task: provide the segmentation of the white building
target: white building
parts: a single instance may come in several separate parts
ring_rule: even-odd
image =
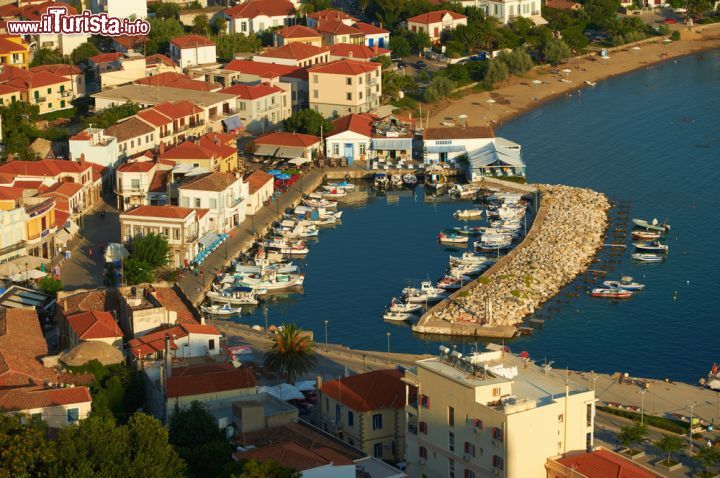
[[[467,25],[467,16],[448,10],[437,10],[412,17],[407,20],[408,29],[413,32],[425,32],[433,43],[439,43],[443,31],[449,31],[454,29],[460,25]]]
[[[390,31],[374,25],[362,22],[358,22],[353,25],[353,27],[361,31],[365,34],[365,40],[364,44],[369,47],[389,48]]]
[[[114,168],[118,165],[119,157],[118,143],[115,137],[110,135],[105,135],[105,130],[97,128],[88,128],[69,138],[70,158],[80,158],[81,154],[84,154],[85,160],[107,167]]]
[[[233,7],[227,9],[223,12],[226,20],[229,33],[241,33],[245,35],[249,35],[261,32],[276,27],[295,25],[295,6],[291,2],[284,0],[252,0],[254,1],[243,2]]]
[[[507,23],[518,17],[523,17],[531,19],[536,25],[540,25],[548,23],[541,16],[541,0],[463,0],[459,2],[465,7],[472,7],[481,9],[487,16],[491,16],[496,18],[503,24]]]
[[[91,410],[92,398],[88,388],[83,386],[64,388],[46,388],[41,387],[25,387],[0,390],[0,407],[5,413],[22,414],[30,417],[37,416],[41,419],[51,428],[60,428],[75,423],[89,416]]]
[[[329,61],[329,47],[320,47],[304,43],[296,42],[284,45],[280,47],[274,48],[253,57],[253,61],[264,63],[271,63],[283,65],[302,67],[307,67],[321,63],[327,63]]]
[[[27,255],[26,245],[27,231],[26,221],[27,219],[25,210],[23,206],[13,207],[9,209],[0,208],[0,263],[4,263],[23,256]],[[8,189],[16,190],[21,188],[6,188],[2,187],[0,190],[0,203],[5,203],[5,191]],[[23,193],[19,190],[19,194]]]
[[[206,64],[213,64],[217,62],[216,44],[208,38],[200,35],[192,34],[174,38],[170,40],[170,58],[182,68]]]
[[[239,174],[212,172],[207,174],[192,177],[178,187],[179,199],[179,204],[183,207],[203,208],[208,209],[208,218],[210,230],[219,233],[226,233],[244,221],[246,213],[246,203],[248,196],[248,184],[243,182]]]
[[[235,110],[247,131],[257,134],[273,128],[279,123],[291,116],[292,110],[291,89],[289,84],[285,83],[274,85],[264,83],[253,85],[237,84],[221,90],[221,93],[234,95],[236,99]]]
[[[274,193],[274,177],[260,169],[256,169],[244,179],[248,185],[247,215],[255,215],[271,197]]]
[[[166,335],[168,340],[168,344],[172,358],[181,359],[210,356],[216,356],[220,354],[220,340],[222,335],[215,326],[210,325],[187,323],[181,323],[171,327],[161,326],[129,341],[129,353],[135,360],[158,360],[163,358],[166,345]]]
[[[140,116],[135,116],[123,120],[105,129],[104,134],[109,137],[114,137],[116,141],[117,155],[119,159],[130,157],[156,147],[160,144],[160,139],[161,135],[160,128],[140,119]]]
[[[144,0],[92,0],[92,11],[97,14],[102,13],[107,13],[109,17],[126,18],[147,18],[147,2]]]
[[[491,343],[488,351],[463,358],[462,354],[444,348],[440,357],[417,361],[415,370],[407,370],[404,378],[408,388],[406,410],[407,417],[406,456],[409,476],[443,477],[448,476],[482,477],[497,476],[509,478],[547,478],[545,466],[547,459],[564,453],[592,448],[594,439],[595,392],[570,382],[565,372],[559,373],[531,362],[526,353],[516,356]]]

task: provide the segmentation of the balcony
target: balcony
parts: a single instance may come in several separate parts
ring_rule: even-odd
[[[378,84],[378,81],[376,77],[372,77],[369,81],[368,83],[370,86],[374,86]]]
[[[418,433],[418,425],[416,424],[412,424],[408,423],[407,428],[408,433],[410,433],[414,435],[417,435]]]
[[[185,236],[185,243],[191,243],[195,242],[198,238],[198,234],[196,233],[192,233]]]
[[[33,102],[36,104],[42,103],[46,101],[47,99],[46,97],[42,96],[36,96],[34,97],[33,98]]]
[[[60,92],[61,96],[62,97],[64,98],[72,96],[72,92],[67,90],[65,90]]]
[[[0,249],[0,256],[3,256],[24,248],[26,247],[26,243],[25,241],[21,241],[11,245]]]

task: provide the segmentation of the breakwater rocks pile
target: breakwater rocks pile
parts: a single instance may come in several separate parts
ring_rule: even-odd
[[[541,205],[532,228],[522,243],[497,263],[477,280],[454,294],[447,300],[428,311],[414,328],[416,332],[467,335],[485,335],[485,329],[495,336],[497,329],[514,331],[514,326],[543,303],[558,293],[560,289],[589,267],[597,250],[602,246],[604,233],[607,227],[610,204],[605,196],[592,190],[559,185],[537,185],[542,197]]]

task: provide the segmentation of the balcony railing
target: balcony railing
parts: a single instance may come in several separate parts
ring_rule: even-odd
[[[14,244],[0,249],[0,256],[2,256],[16,251],[22,249],[26,247],[26,242],[24,241],[20,241]]]
[[[46,101],[46,97],[40,96],[35,96],[37,97],[33,97],[33,100],[35,104],[41,103]]]
[[[72,96],[72,92],[67,90],[63,90],[65,91],[61,91],[60,93],[62,97],[68,97]]]
[[[191,233],[193,234],[186,235],[185,240],[186,243],[190,243],[195,242],[198,238],[198,234],[196,233]]]

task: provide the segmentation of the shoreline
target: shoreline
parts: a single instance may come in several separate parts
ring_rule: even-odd
[[[459,99],[445,102],[437,109],[433,109],[427,127],[442,127],[442,122],[457,121],[459,115],[468,115],[467,125],[488,125],[496,128],[505,122],[532,110],[563,95],[581,94],[580,90],[590,87],[584,81],[599,82],[682,57],[706,51],[720,49],[720,23],[699,26],[681,31],[682,39],[668,44],[663,44],[660,36],[608,50],[610,59],[606,60],[591,54],[572,58],[558,69],[571,68],[571,73],[555,75],[551,73],[554,68],[547,65],[537,66],[521,77],[514,76],[500,83],[498,88],[488,92],[470,93]],[[533,84],[532,80],[541,80],[542,84]],[[560,78],[572,81],[568,83],[561,82]],[[487,103],[491,98],[496,103]]]

